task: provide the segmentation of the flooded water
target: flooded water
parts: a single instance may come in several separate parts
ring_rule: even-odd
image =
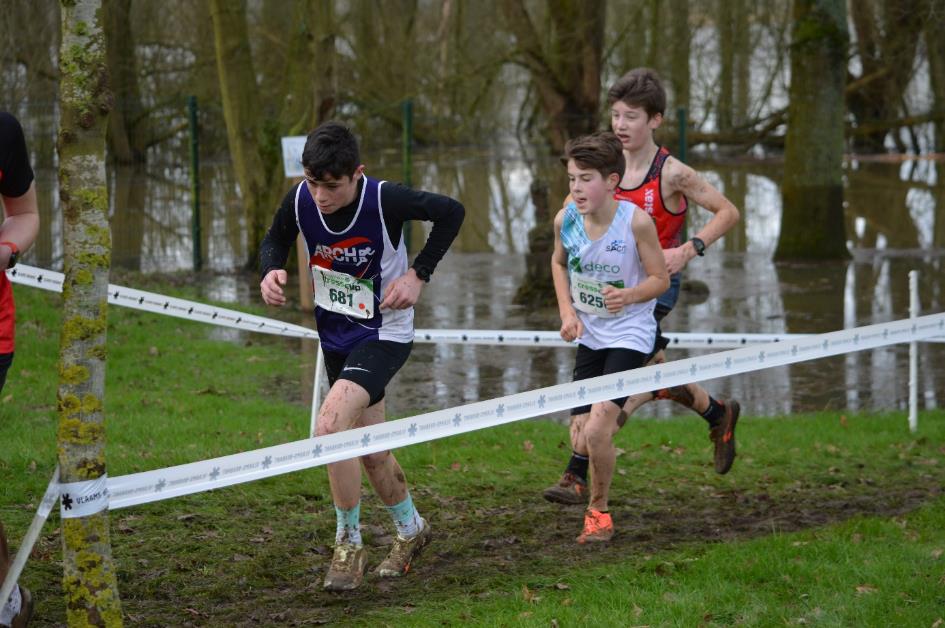
[[[904,161],[853,161],[847,166],[847,231],[853,253],[852,261],[803,265],[771,262],[781,222],[778,163],[697,164],[697,168],[741,208],[744,217],[734,231],[689,266],[685,278],[705,283],[709,295],[698,299],[686,294],[665,322],[667,331],[790,333],[815,333],[908,317],[908,270],[919,270],[923,313],[942,311],[944,297],[942,265],[945,255],[945,164],[927,160]],[[467,220],[459,239],[436,273],[417,308],[418,328],[516,329],[556,330],[559,324],[555,309],[533,310],[514,305],[511,298],[524,277],[528,229],[534,224],[534,211],[527,192],[532,176],[525,162],[481,153],[441,153],[415,156],[414,185],[459,197],[467,207]],[[902,345],[762,371],[704,384],[714,396],[738,398],[748,416],[777,416],[822,409],[878,410],[905,409],[908,397],[907,348]],[[574,350],[444,345],[416,345],[411,359],[388,391],[391,414],[442,408],[569,381]],[[114,265],[146,272],[191,269],[192,252],[188,172],[177,166],[140,171],[120,170],[111,176]],[[206,297],[234,303],[258,300],[257,277],[232,273],[243,264],[247,242],[227,166],[211,164],[203,167],[203,225],[205,266],[220,273],[206,287]],[[37,168],[44,230],[26,262],[52,268],[61,268],[61,220],[55,207],[55,171]],[[945,403],[945,344],[920,344],[920,408],[933,408]],[[380,153],[366,157],[374,177],[401,179],[398,156]],[[682,412],[667,401],[649,405],[639,415],[665,417]],[[710,217],[706,211],[692,210],[689,229],[694,231]],[[311,394],[311,381],[302,376],[303,397]],[[235,331],[216,332],[221,340],[233,340]],[[675,349],[668,358],[690,356],[690,352]],[[299,353],[313,361],[310,342]],[[417,229],[413,240],[422,242],[423,232]]]

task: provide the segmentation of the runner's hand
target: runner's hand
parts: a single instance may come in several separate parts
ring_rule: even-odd
[[[574,341],[582,336],[584,330],[583,325],[574,310],[562,316],[562,324],[560,332],[562,339],[568,342]]]
[[[610,285],[606,285],[601,289],[601,293],[604,298],[604,303],[607,310],[612,313],[617,313],[626,305],[633,304],[631,288],[621,289]]]
[[[393,309],[397,310],[406,309],[413,306],[418,300],[425,282],[417,277],[414,270],[411,267],[406,273],[389,284],[380,305],[380,309]]]
[[[287,302],[282,287],[287,283],[287,271],[280,269],[273,269],[265,276],[260,285],[261,294],[264,302],[269,305],[282,306]]]
[[[665,260],[668,272],[671,275],[682,271],[693,257],[688,251],[692,246],[688,247],[682,246],[663,250]]]

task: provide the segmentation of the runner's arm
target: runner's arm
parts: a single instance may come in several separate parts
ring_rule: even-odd
[[[411,220],[432,221],[433,226],[425,244],[412,263],[411,268],[426,271],[431,275],[459,232],[465,217],[465,209],[460,202],[447,196],[413,189],[395,183],[385,182],[381,187],[380,196],[389,238],[395,247],[399,245],[402,236],[404,223]]]
[[[271,225],[260,246],[260,256],[259,269],[263,279],[272,269],[284,269],[292,246],[295,242],[299,232],[296,220],[294,207],[296,190],[297,186],[293,186],[291,190],[287,193],[275,214]]]
[[[728,232],[739,221],[739,212],[733,203],[689,166],[670,156],[664,166],[663,177],[670,185],[670,194],[679,193],[686,196],[688,200],[703,207],[715,215],[695,236],[702,240],[707,248]],[[664,251],[670,273],[676,273],[698,254],[692,243],[687,241],[677,248]]]
[[[286,301],[282,286],[287,284],[287,273],[284,269],[292,245],[296,240],[299,231],[295,216],[294,205],[297,186],[293,186],[284,198],[260,247],[260,270],[262,278],[260,284],[261,296],[266,304],[278,306],[284,305]]]
[[[551,273],[557,302],[562,323],[560,334],[563,340],[570,342],[580,337],[583,333],[583,326],[572,303],[570,292],[570,282],[567,266],[567,254],[562,243],[560,235],[564,217],[565,210],[561,209],[557,214],[554,220],[554,246],[551,258]]]

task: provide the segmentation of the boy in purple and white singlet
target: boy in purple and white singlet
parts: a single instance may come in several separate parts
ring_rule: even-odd
[[[305,240],[314,289],[316,321],[331,389],[319,410],[316,434],[325,435],[385,421],[384,395],[386,385],[408,358],[414,337],[413,304],[460,229],[465,213],[463,205],[449,197],[415,190],[365,176],[356,138],[342,124],[327,122],[309,135],[301,158],[306,178],[286,195],[260,248],[261,296],[267,304],[280,306],[285,303],[283,288],[288,278],[284,268],[290,249],[300,232]],[[405,576],[412,561],[431,537],[430,527],[413,504],[403,472],[390,450],[327,465],[337,521],[334,555],[323,585],[330,591],[352,590],[361,584],[367,560],[360,527],[361,464],[392,518],[398,533],[389,555],[375,570],[379,577]],[[408,220],[432,221],[433,226],[425,245],[409,267],[402,231]]]

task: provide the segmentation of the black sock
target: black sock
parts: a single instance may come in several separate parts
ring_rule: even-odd
[[[701,416],[709,423],[710,427],[714,427],[719,424],[724,415],[724,405],[720,403],[710,396],[709,397],[709,407]]]
[[[589,457],[577,453],[573,451],[572,456],[567,467],[566,472],[569,472],[581,480],[583,483],[587,484],[587,478],[589,462]]]

